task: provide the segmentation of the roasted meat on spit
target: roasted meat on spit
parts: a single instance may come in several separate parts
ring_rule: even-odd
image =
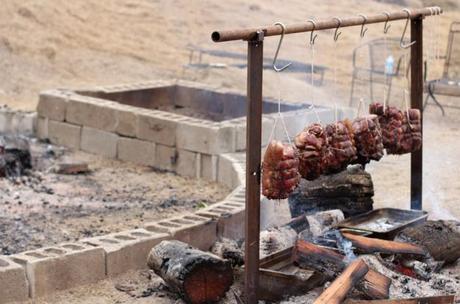
[[[387,106],[386,108],[380,103],[370,104],[369,113],[378,115],[380,125],[382,130],[383,144],[388,154],[401,154],[410,153],[419,149],[420,149],[422,141],[421,132],[421,118],[419,110],[415,109],[409,109],[408,112],[404,112],[393,106]]]
[[[404,134],[403,141],[401,144],[402,151],[409,151],[404,153],[413,152],[419,150],[422,144],[421,123],[421,115],[419,110],[410,108],[405,114],[406,122],[404,126]]]
[[[263,195],[269,199],[285,199],[294,191],[300,180],[300,175],[298,169],[299,164],[298,153],[295,147],[291,145],[285,144],[279,141],[274,140],[269,143],[264,156],[262,168],[262,189]]]
[[[372,160],[376,160],[377,161],[381,159],[384,153],[384,148],[382,138],[382,131],[378,120],[378,116],[372,114],[366,116],[357,118],[353,121],[352,126],[354,138],[354,142],[357,150],[357,158],[355,162],[364,165],[368,163]]]
[[[350,121],[344,120],[326,126],[327,149],[325,155],[325,173],[330,174],[342,171],[357,158],[357,151],[354,144],[352,127]]]
[[[296,136],[294,143],[299,152],[299,172],[302,177],[308,180],[313,180],[319,177],[323,172],[325,166],[324,163],[324,157],[327,143],[325,131],[321,125],[317,123],[315,123],[306,128]]]

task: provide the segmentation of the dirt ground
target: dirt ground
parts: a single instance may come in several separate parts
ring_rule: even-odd
[[[11,254],[67,241],[74,241],[82,238],[142,227],[144,223],[196,210],[219,201],[231,191],[220,184],[190,178],[186,178],[170,173],[157,171],[150,168],[103,158],[81,152],[73,152],[49,145],[36,143],[31,146],[36,169],[26,176],[14,180],[0,179],[0,237],[1,243],[0,254]],[[52,169],[57,163],[79,161],[88,163],[91,171],[87,174],[75,175],[65,175],[53,173]]]

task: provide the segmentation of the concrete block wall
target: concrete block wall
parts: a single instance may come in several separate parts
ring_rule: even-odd
[[[105,254],[105,274],[109,277],[113,277],[131,270],[142,269],[147,267],[147,258],[148,254],[153,247],[162,241],[171,238],[169,234],[160,232],[153,232],[142,229],[135,229],[111,234],[98,237],[89,238],[80,240],[80,242],[93,247],[101,247]]]
[[[7,134],[12,134],[31,135],[35,134],[36,130],[36,126],[37,114],[34,112],[25,112],[17,111],[10,109],[6,107],[0,107],[0,133]]]
[[[191,214],[175,217],[160,221],[148,223],[144,225],[146,230],[157,233],[166,233],[172,238],[189,244],[195,247],[206,251],[210,249],[217,239],[217,222],[215,219],[211,219],[207,217],[203,217],[196,214]]]
[[[80,95],[71,91],[51,90],[41,93],[37,111],[36,134],[39,139],[49,139],[52,143],[108,157],[175,172],[180,175],[208,180],[217,181],[219,154],[235,151],[236,130],[229,124],[198,119],[167,112],[140,108],[98,98]],[[142,88],[140,85],[126,86],[110,87],[104,92],[115,92],[119,90],[132,90]],[[146,83],[144,87],[151,87],[152,83]]]
[[[44,296],[56,291],[66,289],[85,284],[93,283],[105,278],[105,262],[104,251],[99,247],[91,247],[87,245],[78,243],[70,243],[57,246],[50,247],[24,252],[10,256],[11,260],[23,267],[25,271],[29,288],[28,295],[32,298]]]
[[[6,303],[16,301],[23,301],[28,299],[29,295],[29,284],[27,279],[25,269],[21,265],[14,262],[10,257],[4,256],[0,256],[0,303]]]

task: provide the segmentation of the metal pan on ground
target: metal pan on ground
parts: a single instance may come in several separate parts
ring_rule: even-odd
[[[346,228],[348,229],[366,231],[372,233],[369,237],[375,237],[385,239],[393,239],[398,232],[408,227],[416,225],[426,221],[428,215],[426,211],[412,210],[407,210],[392,208],[381,208],[346,219],[337,225],[338,228]]]

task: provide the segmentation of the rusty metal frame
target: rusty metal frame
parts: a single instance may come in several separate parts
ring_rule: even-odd
[[[245,40],[248,44],[247,93],[247,98],[246,171],[246,200],[245,223],[245,290],[246,302],[250,304],[258,304],[259,268],[260,201],[261,154],[262,114],[263,42],[265,37],[281,35],[282,29],[278,25],[258,28],[213,32],[211,37],[213,41],[218,42],[237,40]],[[428,7],[425,8],[368,16],[365,24],[379,23],[410,18],[411,24],[411,42],[417,42],[411,46],[411,107],[419,109],[422,114],[423,107],[423,17],[433,15],[434,12],[443,13],[440,7]],[[422,210],[422,181],[423,145],[420,150],[411,154],[411,209]],[[286,26],[285,34],[308,32],[319,30],[334,29],[338,26],[334,18],[315,22],[316,26],[309,22]],[[362,26],[364,20],[359,16],[348,18],[342,18],[341,28],[352,26]]]

